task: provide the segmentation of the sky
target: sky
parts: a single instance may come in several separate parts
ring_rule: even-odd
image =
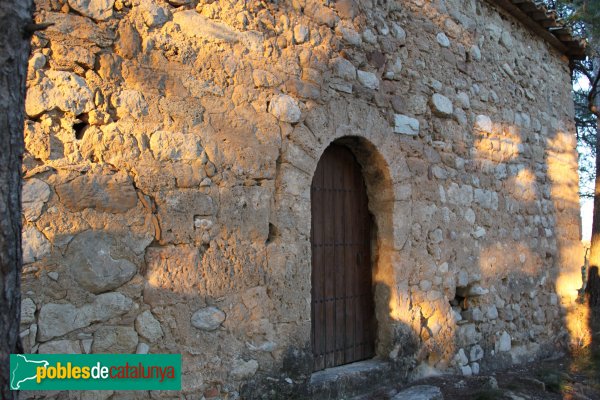
[[[589,241],[591,237],[592,220],[593,210],[593,199],[586,198],[582,198],[580,203],[581,203],[582,232],[582,241]]]
[[[580,201],[581,209],[582,233],[582,240],[588,242],[591,238],[592,223],[593,211],[593,199],[581,197]],[[594,155],[589,150],[578,144],[578,151],[580,155],[580,162],[585,162],[594,169],[595,162]],[[582,76],[580,76],[574,84],[574,90],[589,90],[590,85],[587,79]],[[594,182],[585,182],[585,180],[580,179],[580,192],[594,193]]]

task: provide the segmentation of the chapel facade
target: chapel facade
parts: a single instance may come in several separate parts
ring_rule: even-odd
[[[581,251],[577,161],[570,61],[582,56],[582,45],[533,1],[436,0],[241,1],[179,0],[36,0],[36,22],[52,22],[51,27],[34,35],[28,73],[25,124],[22,336],[27,353],[182,353],[183,394],[192,398],[307,398],[320,391],[334,397],[360,389],[361,380],[327,381],[327,370],[348,365],[396,383],[435,370],[453,370],[469,376],[549,354],[575,338],[567,328],[569,309],[580,285]],[[143,393],[137,397],[180,398],[181,393]],[[120,393],[98,392],[96,398],[119,397]]]

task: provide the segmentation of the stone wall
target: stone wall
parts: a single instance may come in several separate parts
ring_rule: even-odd
[[[523,361],[569,341],[564,310],[576,286],[580,233],[577,164],[568,60],[508,15],[481,1],[339,1],[81,0],[37,0],[36,21],[55,24],[33,37],[26,110],[24,177],[24,260],[22,334],[27,352],[182,352],[184,395],[236,398],[246,383],[279,382],[283,385],[303,385],[310,374],[310,183],[321,153],[336,139],[350,147],[362,165],[377,232],[373,245],[379,357],[394,364],[399,378],[417,376],[431,368],[457,370],[467,374]]]

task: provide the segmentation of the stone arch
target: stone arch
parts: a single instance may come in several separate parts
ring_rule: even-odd
[[[368,207],[373,219],[373,237],[371,247],[372,258],[371,262],[375,301],[375,312],[378,326],[377,330],[376,353],[380,356],[384,356],[390,351],[393,326],[389,310],[390,296],[394,283],[394,272],[393,268],[394,252],[394,194],[392,180],[387,162],[372,142],[362,136],[342,136],[329,143],[326,148],[332,143],[343,145],[350,149],[361,166],[369,200]]]
[[[277,227],[279,240],[271,244],[274,253],[286,253],[291,246],[298,251],[291,261],[297,268],[293,282],[286,282],[287,288],[306,300],[298,314],[299,327],[290,339],[290,346],[304,348],[310,344],[311,256],[310,244],[311,212],[310,186],[319,160],[327,147],[334,142],[345,145],[351,150],[362,167],[369,200],[369,209],[373,216],[376,233],[372,245],[373,263],[373,275],[376,315],[378,325],[376,354],[385,359],[396,344],[399,324],[407,322],[402,318],[398,318],[399,306],[403,314],[408,314],[408,310],[404,310],[406,303],[400,300],[409,294],[400,292],[409,289],[400,281],[406,281],[411,269],[410,254],[411,242],[409,236],[412,225],[412,194],[411,177],[403,150],[403,138],[393,133],[386,120],[367,106],[360,110],[368,116],[363,120],[357,117],[343,101],[324,107],[316,107],[309,112],[319,114],[310,122],[300,123],[286,133],[279,162],[275,185],[274,204],[271,220]]]

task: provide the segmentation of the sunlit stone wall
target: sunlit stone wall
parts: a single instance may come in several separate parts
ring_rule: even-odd
[[[260,385],[303,388],[311,372],[310,323],[310,183],[320,155],[337,138],[352,149],[362,165],[378,235],[373,244],[379,358],[390,362],[397,377],[419,376],[433,368],[471,374],[528,360],[569,342],[565,308],[578,289],[580,227],[573,117],[568,60],[510,16],[481,1],[381,1],[37,0],[36,21],[55,24],[34,36],[27,85],[24,174],[24,259],[22,335],[27,352],[162,352],[183,354],[183,393],[205,397],[265,394]]]

